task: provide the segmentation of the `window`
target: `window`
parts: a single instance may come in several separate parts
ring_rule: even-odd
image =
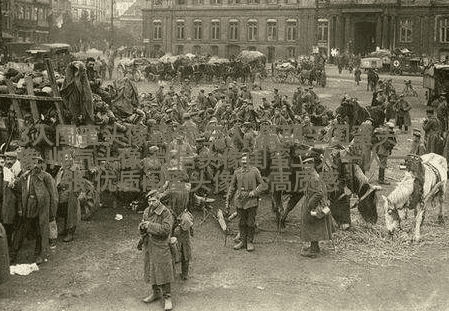
[[[239,4],[240,2],[240,0],[229,0],[229,2],[227,3],[232,4]]]
[[[185,0],[178,0],[176,1],[177,5],[185,5]]]
[[[270,4],[277,4],[278,2],[278,0],[267,0],[267,3]]]
[[[411,19],[405,19],[400,21],[400,42],[412,42],[412,23]]]
[[[194,40],[201,40],[202,38],[202,21],[198,20],[195,20],[194,23]]]
[[[449,41],[449,18],[444,18],[440,20],[440,42],[444,43],[448,43]]]
[[[156,20],[155,22],[154,20],[154,40],[161,40],[162,38],[162,22],[160,20]]]
[[[176,24],[176,36],[177,40],[184,40],[185,38],[185,24],[183,20],[178,20]]]
[[[210,0],[210,4],[214,5],[215,4],[221,4],[221,0]]]
[[[25,19],[27,20],[31,20],[31,8],[27,6],[25,10]]]
[[[38,9],[36,6],[34,9],[33,7],[32,15],[32,19],[33,21],[37,21]]]
[[[211,38],[213,40],[219,40],[220,38],[220,22],[216,20],[213,20],[211,24],[212,27],[211,28],[212,33]]]
[[[19,19],[23,19],[25,18],[24,7],[22,6],[20,6],[19,13]]]
[[[328,39],[328,22],[326,21],[320,21],[322,22],[318,22],[317,31],[317,40],[320,41],[327,41]]]
[[[248,4],[259,4],[259,0],[248,0]]]
[[[177,45],[179,46],[176,46],[177,55],[181,55],[184,54],[184,47],[181,45]]]
[[[288,47],[287,50],[287,54],[289,55],[286,55],[290,58],[295,58],[296,56],[296,52],[295,47]]]
[[[293,41],[297,40],[297,24],[296,20],[287,20],[287,24],[286,39],[288,41]]]
[[[249,20],[248,23],[248,40],[251,41],[256,41],[257,39],[257,21],[253,20]]]
[[[214,56],[218,56],[218,46],[211,46],[211,55]]]
[[[277,21],[275,20],[268,20],[267,25],[267,40],[269,41],[273,41],[277,40]]]
[[[204,0],[193,0],[193,4],[196,5],[200,5],[204,4]]]
[[[238,34],[238,22],[236,21],[231,21],[229,24],[230,29],[229,38],[230,40],[237,41],[239,37]]]
[[[196,44],[193,48],[193,54],[198,55],[201,53],[201,47],[197,45]]]

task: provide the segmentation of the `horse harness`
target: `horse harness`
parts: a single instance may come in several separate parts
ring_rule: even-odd
[[[441,185],[440,185],[442,180],[441,175],[437,168],[435,166],[428,162],[422,164],[425,165],[429,167],[435,175],[437,179],[436,183],[436,187],[441,187]],[[387,200],[389,207],[387,211],[390,215],[394,210],[399,210],[401,209],[397,208],[396,204],[392,202],[388,197]],[[420,204],[424,204],[425,202],[425,200],[422,196]],[[429,193],[430,193],[434,190],[432,189]],[[393,208],[390,208],[390,206],[393,206]]]

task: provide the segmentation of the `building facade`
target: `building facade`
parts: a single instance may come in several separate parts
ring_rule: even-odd
[[[189,52],[197,54],[209,54],[213,56],[226,57],[236,55],[242,50],[259,50],[267,55],[268,61],[272,61],[276,58],[294,57],[301,55],[309,54],[315,42],[316,7],[314,0],[288,0],[282,4],[275,0],[230,0],[226,3],[221,0],[149,0],[143,11],[143,39],[146,46],[152,56],[162,52],[170,52],[174,54],[181,54]]]
[[[216,0],[150,0],[142,7],[143,25],[143,41],[152,56],[165,51],[177,54],[189,52],[229,57],[244,49],[258,50],[266,54],[269,61],[311,54],[315,51],[320,50],[328,55],[331,48],[363,55],[380,48],[386,49],[407,48],[419,55],[442,57],[449,54],[449,1],[445,0]]]
[[[137,0],[130,6],[128,8],[123,14],[119,16],[117,22],[117,26],[124,29],[129,33],[133,35],[136,39],[142,40],[142,27],[143,23],[142,12],[142,8],[145,7],[145,2],[148,0]]]
[[[74,21],[79,20],[84,18],[91,21],[96,22],[106,22],[110,20],[111,2],[114,0],[70,0],[72,12],[72,18]]]

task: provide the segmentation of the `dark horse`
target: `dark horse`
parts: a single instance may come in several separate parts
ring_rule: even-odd
[[[313,148],[303,145],[292,145],[289,150],[289,169],[276,169],[271,172],[269,178],[272,197],[272,208],[276,218],[276,222],[279,230],[284,229],[287,216],[302,198],[304,195],[304,190],[292,191],[271,189],[271,185],[275,180],[275,173],[290,173],[289,178],[291,190],[295,188],[297,172],[305,169],[297,166],[302,163],[304,159],[312,157],[323,164],[319,173],[332,171],[332,166],[338,177],[332,189],[328,189],[328,197],[331,203],[330,207],[333,217],[338,224],[350,224],[350,195],[345,193],[345,186],[353,193],[359,195],[359,202],[357,206],[359,212],[365,221],[371,223],[376,223],[378,218],[375,192],[381,188],[369,184],[368,179],[363,173],[357,164],[346,162],[341,158],[341,154],[345,154],[346,150],[341,147],[337,147],[329,148],[329,157],[325,157],[325,151],[322,149]],[[285,210],[282,205],[282,195],[290,193],[290,199]]]

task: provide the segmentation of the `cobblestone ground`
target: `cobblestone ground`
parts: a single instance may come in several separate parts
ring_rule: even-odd
[[[286,231],[282,233],[276,232],[270,201],[264,196],[258,211],[257,221],[259,230],[256,236],[256,252],[232,251],[232,236],[225,237],[214,217],[217,209],[223,206],[223,198],[219,196],[203,222],[203,211],[195,211],[195,235],[193,239],[193,256],[190,279],[185,282],[178,279],[173,284],[174,310],[350,310],[389,310],[393,311],[412,310],[449,310],[447,291],[449,284],[449,260],[448,217],[445,225],[437,225],[435,211],[430,209],[423,227],[423,241],[418,245],[410,245],[399,237],[387,238],[383,226],[383,210],[379,207],[379,223],[370,227],[358,218],[357,210],[353,210],[353,228],[350,232],[337,231],[333,243],[322,243],[323,254],[317,259],[308,259],[298,256],[303,246],[299,238],[299,207],[294,209],[288,219]],[[65,310],[69,311],[88,310],[163,310],[159,302],[149,306],[140,302],[149,290],[142,280],[142,254],[135,249],[138,238],[137,228],[141,215],[126,208],[124,201],[115,208],[107,201],[105,207],[95,213],[91,221],[82,223],[73,243],[65,244],[60,239],[51,260],[29,276],[12,276],[9,283],[0,286],[0,310],[17,311]],[[345,72],[340,76],[334,67],[328,67],[328,88],[315,88],[322,101],[335,109],[345,92],[367,104],[371,99],[370,93],[366,92],[366,76],[362,76],[362,86],[356,87],[352,76]],[[419,98],[407,98],[412,104],[413,127],[420,127],[425,108],[422,81],[419,77],[411,77],[412,83],[419,93]],[[386,174],[393,185],[384,187],[381,194],[388,194],[404,174],[399,168],[400,160],[390,160]],[[267,81],[255,96],[270,95],[275,86],[284,94],[292,96],[296,84],[276,84]],[[399,143],[393,155],[404,155],[408,152],[410,134],[396,133]],[[33,244],[29,243],[19,258],[24,262],[32,262]],[[138,86],[140,91],[155,92],[157,85],[141,81]],[[368,175],[373,182],[377,182],[377,166],[374,162]],[[396,89],[402,89],[404,77],[392,77]],[[238,222],[234,220],[229,226],[235,234]],[[123,220],[114,221],[115,214],[123,214]],[[193,90],[198,93],[199,86]],[[203,88],[212,89],[210,85]]]

